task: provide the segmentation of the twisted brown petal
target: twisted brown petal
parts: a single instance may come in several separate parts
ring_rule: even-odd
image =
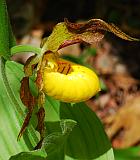
[[[117,36],[123,39],[130,41],[140,41],[139,39],[135,38],[132,37],[121,31],[118,27],[113,24],[109,24],[104,21],[100,19],[92,19],[85,23],[77,23],[79,24],[69,22],[68,19],[65,18],[64,20],[67,27],[69,31],[73,32],[71,33],[81,34],[85,32],[91,32],[93,33],[101,31],[106,31],[111,32]]]
[[[22,127],[20,131],[17,139],[19,140],[23,134],[27,127],[29,123],[30,119],[32,115],[33,110],[35,106],[35,100],[36,102],[35,98],[31,93],[29,87],[29,77],[24,77],[21,82],[20,94],[20,98],[21,98],[23,104],[27,107],[28,111],[28,112],[23,123]]]

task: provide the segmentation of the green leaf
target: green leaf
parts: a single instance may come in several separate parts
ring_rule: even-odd
[[[74,158],[81,159],[94,159],[98,157],[108,151],[111,147],[106,135],[100,122],[95,113],[90,110],[84,103],[80,103],[74,104],[71,108],[71,104],[61,103],[60,110],[60,116],[65,119],[67,118],[75,120],[77,123],[76,127],[73,130],[72,134],[69,135],[66,153],[70,156]]]
[[[91,56],[95,56],[96,54],[96,49],[94,48],[89,48],[89,47],[85,49],[83,54],[85,57],[90,55]]]
[[[57,160],[59,159],[62,160],[63,157],[65,156],[63,151],[66,139],[72,130],[73,127],[75,126],[76,122],[71,120],[63,120],[59,122],[58,122],[60,127],[61,127],[62,132],[57,132],[50,134],[47,136],[46,137],[43,144],[43,149],[38,150],[29,152],[23,152],[11,157],[10,160],[20,160],[24,159],[29,160],[43,160],[47,157],[49,160],[57,158]],[[44,152],[46,149],[46,153]]]
[[[60,130],[62,131],[56,131],[58,132],[53,131],[52,133],[47,135],[43,144],[44,147],[48,155],[48,157],[47,157],[49,160],[54,159],[58,158],[56,159],[60,160],[64,159],[65,155],[65,147],[67,139],[73,128],[75,127],[76,123],[76,122],[72,120],[67,120],[69,119],[65,120],[61,120],[60,123],[60,124],[57,122],[55,122],[55,130],[57,125],[57,128],[61,128]],[[53,128],[52,123],[50,126],[51,130]]]
[[[140,158],[140,153],[139,155],[140,148],[138,145],[137,147],[133,147],[122,149],[115,149],[114,152],[116,160],[139,160]]]
[[[107,91],[108,88],[107,87],[103,80],[104,79],[100,79],[101,90],[103,91]]]
[[[8,82],[2,78],[5,76],[2,70],[4,66],[1,65],[0,76],[0,87],[1,91],[0,98],[0,127],[0,149],[0,160],[6,160],[10,158],[10,156],[12,160],[18,159],[37,160],[43,160],[47,155],[49,160],[57,160],[58,155],[66,160],[70,159],[72,160],[76,159],[81,160],[89,160],[93,159],[100,160],[113,160],[113,153],[108,139],[100,122],[95,113],[88,108],[84,103],[73,104],[61,103],[55,100],[48,96],[45,106],[46,114],[45,120],[46,128],[46,136],[47,142],[50,135],[54,135],[54,137],[49,139],[54,142],[53,146],[49,145],[47,146],[44,141],[44,146],[49,155],[46,154],[43,148],[40,150],[32,151],[34,146],[39,142],[38,135],[31,122],[28,127],[28,128],[19,142],[16,140],[25,115],[25,111],[26,107],[22,104],[19,97],[20,81],[24,75],[22,71],[23,70],[23,66],[14,62],[7,61],[6,66],[6,74],[8,79]],[[77,124],[73,129],[73,123],[70,123],[76,120]],[[60,121],[64,122],[63,119],[72,119],[66,121],[60,125]],[[9,83],[11,90],[6,90],[9,81]],[[58,150],[57,146],[61,146],[60,149]],[[36,120],[33,117],[32,122]],[[112,156],[112,158],[109,157]]]
[[[7,11],[6,3],[5,0],[0,0],[0,56],[2,56],[6,59],[9,59],[11,55],[10,54],[10,48],[14,46],[16,44],[15,39],[13,35],[9,19]]]
[[[106,157],[106,153],[108,152],[111,147],[107,137],[101,124],[95,113],[90,110],[84,103],[79,103],[71,105],[72,104],[64,103],[59,103],[58,101],[54,100],[50,97],[48,97],[46,112],[48,115],[55,114],[52,112],[58,112],[58,115],[59,113],[61,119],[71,119],[77,122],[77,124],[74,128],[72,132],[69,136],[67,141],[66,150],[66,155],[75,159],[85,159],[85,160],[98,158],[98,157],[102,155],[102,156]],[[60,128],[56,122],[52,122],[51,123],[50,118],[45,120],[47,120],[46,126],[48,134],[52,134],[54,132],[60,132]],[[57,110],[55,110],[49,109],[53,106],[51,105],[52,101],[58,103],[57,108]],[[113,160],[113,158],[109,159]]]
[[[45,157],[47,156],[46,153],[41,150],[36,150],[34,151],[26,152],[22,152],[16,155],[17,156],[13,156],[8,160],[45,160],[46,158]]]
[[[0,88],[1,92],[0,97],[0,115],[1,113],[0,120],[0,138],[0,149],[1,147],[0,154],[0,159],[2,160],[6,160],[12,155],[19,153],[19,152],[32,150],[34,145],[38,142],[38,138],[32,126],[29,126],[29,132],[26,131],[23,138],[18,142],[17,141],[17,136],[21,127],[23,119],[25,115],[25,107],[22,103],[19,96],[20,84],[21,77],[23,77],[22,66],[13,62],[11,62],[7,61],[6,66],[6,74],[2,71],[4,71],[5,67],[2,60],[0,62]],[[9,87],[7,88],[12,87],[8,90],[6,90],[7,86]],[[7,74],[8,79],[5,78]]]
[[[112,148],[107,152],[99,157],[95,159],[94,160],[114,160],[113,149]],[[65,160],[77,160],[77,159],[74,159],[68,156],[65,157]],[[82,160],[85,160],[85,159],[82,159]],[[91,160],[91,159],[90,159]],[[93,160],[93,159],[92,160]],[[124,159],[123,160],[124,160]]]

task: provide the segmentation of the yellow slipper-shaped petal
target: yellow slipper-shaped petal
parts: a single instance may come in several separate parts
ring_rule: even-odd
[[[57,70],[56,70],[49,72],[47,66],[44,70],[43,81],[43,89],[44,93],[61,101],[66,102],[74,102],[72,103],[84,101],[89,99],[95,95],[99,90],[100,92],[100,85],[99,80],[96,74],[92,70],[88,68],[62,59],[58,59],[57,62],[58,65]]]

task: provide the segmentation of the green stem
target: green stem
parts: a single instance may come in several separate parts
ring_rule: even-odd
[[[29,45],[18,45],[11,48],[11,55],[12,55],[23,52],[32,52],[38,54],[42,53],[41,52],[41,48]]]

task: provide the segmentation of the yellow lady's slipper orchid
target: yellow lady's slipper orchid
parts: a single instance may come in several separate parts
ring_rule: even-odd
[[[99,80],[95,72],[85,67],[60,58],[59,57],[58,51],[63,48],[70,45],[77,43],[85,42],[90,44],[98,42],[104,37],[104,32],[107,31],[114,33],[117,36],[123,39],[131,41],[140,41],[140,40],[132,37],[122,32],[119,28],[112,24],[109,24],[99,19],[92,19],[85,23],[72,23],[65,19],[65,21],[57,24],[54,28],[50,36],[46,40],[42,42],[40,50],[40,54],[34,56],[29,58],[24,67],[25,76],[21,82],[20,97],[24,105],[28,108],[28,112],[25,119],[18,136],[18,140],[22,136],[26,128],[29,123],[31,116],[35,106],[38,105],[38,110],[37,115],[38,123],[36,129],[40,134],[40,140],[35,148],[36,149],[41,148],[45,135],[45,123],[44,125],[45,117],[45,111],[44,107],[45,99],[45,94],[46,94],[59,100],[65,102],[74,102],[72,103],[88,100],[98,92],[100,91],[100,85]],[[33,75],[33,73],[37,73],[36,80],[36,84],[38,88],[38,97],[33,96],[30,91],[29,82],[29,77]]]
[[[95,72],[88,68],[71,62],[60,58],[56,59],[56,61],[49,56],[46,66],[43,72],[43,89],[44,93],[61,101],[66,102],[79,102],[84,101],[89,99],[93,96],[99,91],[100,91],[100,85],[99,80]]]

